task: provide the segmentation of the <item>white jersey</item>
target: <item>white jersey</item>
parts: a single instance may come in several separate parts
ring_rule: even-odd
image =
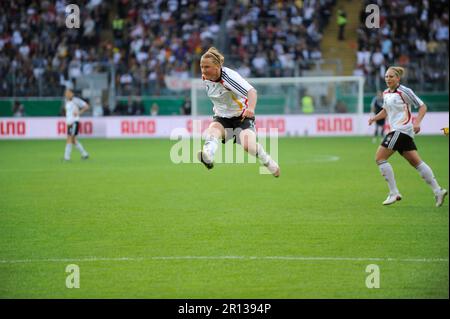
[[[87,103],[81,99],[77,97],[74,97],[70,100],[65,99],[65,103],[66,123],[68,125],[70,125],[77,121],[79,121],[80,117],[79,115],[80,109],[88,105],[87,104]],[[74,113],[78,114],[75,117]]]
[[[410,89],[402,85],[400,85],[392,92],[388,89],[383,92],[383,108],[386,110],[391,131],[399,131],[408,135],[414,138],[413,123],[412,125],[411,105],[413,105],[416,109],[425,103]]]
[[[235,71],[222,66],[220,79],[216,82],[203,79],[208,97],[212,100],[214,115],[216,116],[228,118],[240,116],[248,106],[248,91],[254,87],[250,84]]]

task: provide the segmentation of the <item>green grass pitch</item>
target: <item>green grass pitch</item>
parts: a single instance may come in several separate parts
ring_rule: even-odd
[[[65,141],[0,141],[0,298],[356,298],[449,298],[449,210],[448,202],[436,209],[431,189],[398,153],[390,159],[403,200],[387,208],[381,205],[387,194],[387,186],[374,162],[376,146],[369,137],[339,138],[284,138],[279,140],[279,160],[282,171],[279,179],[259,174],[259,164],[218,164],[210,172],[200,164],[173,164],[168,156],[175,141],[158,139],[110,140],[81,139],[92,158],[83,162],[75,148],[72,153],[72,163],[61,163]],[[421,156],[432,168],[442,186],[448,188],[449,173],[448,138],[444,136],[418,136],[416,140]],[[80,288],[66,288],[66,267],[76,263],[80,272]],[[380,288],[366,288],[366,267],[371,264],[379,266]]]

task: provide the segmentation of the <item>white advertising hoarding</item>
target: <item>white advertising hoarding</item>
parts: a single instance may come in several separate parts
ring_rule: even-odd
[[[192,135],[194,127],[199,127],[203,132],[212,121],[212,117],[205,116],[193,118],[188,116],[137,116],[133,117],[83,117],[80,122],[79,137],[108,138],[168,138],[175,133],[180,136],[188,137]],[[374,126],[367,126],[369,115],[341,114],[331,115],[263,115],[256,117],[256,128],[262,133],[276,127],[279,136],[345,136],[372,135],[374,131]],[[67,129],[64,118],[49,117],[43,118],[0,118],[0,139],[52,139],[65,138]],[[449,112],[430,113],[426,114],[421,126],[421,134],[433,135],[442,134],[440,129],[449,126]],[[386,127],[387,132],[390,127]]]

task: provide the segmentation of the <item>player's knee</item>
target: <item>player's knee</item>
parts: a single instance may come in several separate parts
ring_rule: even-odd
[[[207,130],[204,135],[205,139],[219,138],[220,134],[217,133],[219,132],[215,129],[207,129]]]
[[[378,150],[375,155],[375,161],[378,165],[381,162],[386,162],[388,160],[389,156],[390,155],[384,154],[387,153],[381,150]]]
[[[245,151],[249,152],[250,149],[251,151],[251,147],[249,143],[247,142],[249,141],[245,141],[242,143],[242,147],[243,147]]]
[[[420,165],[422,161],[419,159],[414,158],[412,159],[407,158],[407,160],[411,166],[415,168]]]
[[[256,154],[257,150],[256,143],[255,143],[250,139],[244,139],[241,144],[245,151],[251,154]]]
[[[252,145],[247,148],[247,152],[253,155],[255,155],[257,153],[257,149],[255,145]]]
[[[378,165],[383,164],[381,163],[387,162],[387,159],[381,156],[376,156],[375,159],[375,163]]]
[[[215,137],[216,138],[220,138],[222,136],[222,132],[220,128],[215,126],[210,126],[206,131],[206,132],[205,136]]]
[[[250,136],[246,134],[242,133],[241,133],[239,137],[240,143],[245,150],[248,151],[249,148],[251,147],[252,141]]]

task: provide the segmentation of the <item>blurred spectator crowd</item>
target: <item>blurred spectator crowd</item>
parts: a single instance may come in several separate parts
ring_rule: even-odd
[[[371,1],[366,0],[364,8],[370,4],[376,4],[380,9],[380,29],[371,29],[366,27],[366,18],[369,14],[362,10],[360,16],[360,26],[358,30],[358,40],[357,63],[354,73],[356,75],[365,75],[369,90],[377,90],[384,87],[384,75],[386,68],[390,65],[399,65],[407,68],[408,85],[415,86],[419,90],[448,90],[446,86],[448,74],[448,52],[449,30],[448,0],[383,0]]]
[[[337,0],[307,1],[247,1],[241,0],[231,11],[225,25],[226,44],[230,49],[229,55],[232,62],[238,67],[243,76],[270,77],[293,76],[301,74],[301,70],[310,69],[312,62],[322,59],[320,44],[324,28],[329,22],[332,8]]]
[[[0,96],[46,96],[58,93],[62,94],[61,84],[71,76],[76,76],[83,73],[88,74],[94,71],[99,61],[108,62],[108,57],[102,47],[98,45],[102,30],[108,27],[108,14],[110,7],[107,1],[97,0],[69,1],[86,10],[80,10],[80,20],[81,24],[79,29],[70,29],[66,27],[66,1],[60,0],[53,1],[21,0],[0,2]]]
[[[200,1],[190,0],[178,0],[160,1],[141,0],[137,1],[119,0],[112,23],[113,28],[113,61],[117,74],[118,95],[139,94],[159,95],[167,93],[165,81],[165,76],[170,76],[180,80],[187,79],[198,73],[198,64],[200,55],[212,44],[220,29],[219,24],[227,1],[223,0]]]

